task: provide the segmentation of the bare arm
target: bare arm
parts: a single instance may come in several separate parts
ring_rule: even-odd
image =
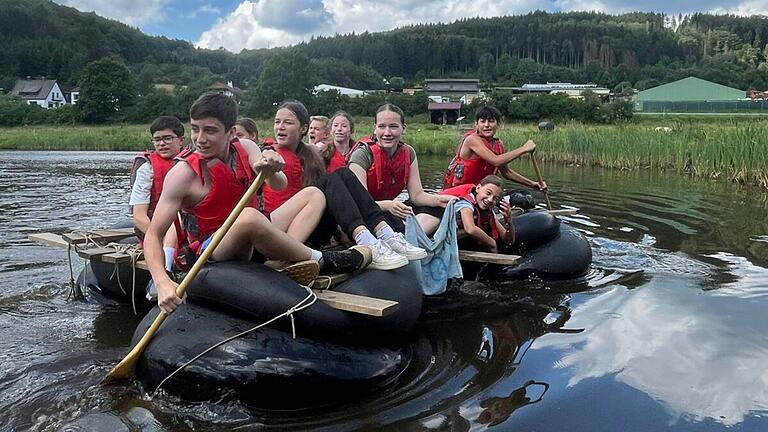
[[[462,222],[464,232],[472,238],[484,245],[490,250],[488,251],[495,253],[497,250],[496,241],[474,223],[473,212],[472,208],[462,208],[459,212]]]
[[[445,207],[452,197],[448,196],[429,193],[425,192],[421,181],[418,163],[418,159],[415,158],[410,167],[410,172],[407,184],[406,185],[410,199],[413,203],[420,206]]]
[[[482,138],[476,135],[472,135],[463,142],[462,154],[466,148],[482,159],[497,167],[501,168],[513,160],[525,154],[535,150],[536,144],[531,140],[529,140],[519,148],[497,155],[487,148],[483,142]],[[471,155],[466,156],[471,157]]]
[[[150,222],[148,215],[149,204],[133,205],[132,208],[132,218],[134,226],[142,232],[145,233],[147,232]]]
[[[193,170],[185,163],[177,163],[169,172],[165,179],[162,192],[145,236],[144,251],[146,261],[158,292],[158,305],[163,312],[168,313],[172,312],[182,301],[175,293],[177,284],[168,277],[165,270],[165,257],[162,249],[163,243],[163,238],[173,223],[192,184],[199,181]]]

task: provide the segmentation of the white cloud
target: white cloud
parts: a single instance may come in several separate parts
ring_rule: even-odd
[[[741,3],[731,7],[719,7],[712,10],[713,13],[725,14],[726,13],[744,16],[757,15],[768,15],[768,0],[752,0],[741,2]]]
[[[597,11],[609,13],[622,13],[638,10],[637,3],[626,0],[474,0],[469,3],[465,0],[391,0],[386,2],[367,0],[255,0],[243,2],[231,13],[202,34],[196,45],[205,48],[223,47],[236,53],[245,48],[259,48],[291,45],[311,38],[311,36],[383,31],[414,24],[441,22],[446,23],[468,17],[487,17],[522,14],[535,10],[560,11]],[[648,0],[638,8],[648,11],[654,10],[670,13],[704,11],[723,13],[751,14],[768,13],[768,0],[747,0],[742,2],[717,0],[700,0],[694,3],[689,0]]]
[[[476,0],[470,8],[465,1],[453,0],[435,0],[429,3],[418,0],[393,0],[386,2],[367,0],[286,0],[279,2],[272,0],[257,0],[242,2],[235,11],[219,21],[210,29],[203,33],[196,45],[207,48],[217,48],[221,46],[232,51],[237,52],[244,48],[259,48],[291,45],[308,39],[313,35],[331,35],[340,33],[385,31],[408,25],[433,22],[451,22],[461,18],[479,16],[488,17],[522,13],[551,6],[550,0]]]
[[[56,0],[57,3],[72,7],[84,12],[94,12],[101,16],[117,20],[126,24],[134,26],[139,26],[146,23],[164,20],[164,7],[168,4],[170,0]]]

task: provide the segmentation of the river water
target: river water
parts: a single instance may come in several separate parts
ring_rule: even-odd
[[[137,321],[130,307],[78,302],[69,297],[69,266],[66,252],[33,244],[25,238],[28,233],[105,227],[126,219],[130,153],[0,152],[0,430],[145,430],[149,431],[286,429],[359,430],[521,431],[590,430],[654,431],[768,431],[768,197],[764,192],[719,181],[696,180],[664,173],[610,171],[551,165],[542,167],[554,205],[579,207],[578,215],[562,218],[587,236],[594,250],[594,265],[585,279],[554,283],[527,281],[490,288],[476,282],[465,283],[457,300],[433,299],[419,323],[414,343],[428,355],[415,358],[400,379],[384,391],[324,408],[274,410],[230,400],[191,404],[162,393],[153,399],[135,382],[105,388],[100,381],[125,354]],[[420,158],[425,185],[435,187],[445,160]],[[454,310],[441,314],[442,304],[453,301]],[[518,161],[521,172],[531,176],[530,166]],[[73,258],[75,273],[83,261]],[[455,301],[465,302],[457,312]]]

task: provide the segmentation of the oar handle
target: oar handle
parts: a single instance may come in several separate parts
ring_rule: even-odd
[[[544,183],[543,178],[540,170],[538,165],[537,158],[534,151],[530,153],[532,163],[539,183]],[[549,196],[548,191],[546,188],[543,192],[544,194],[548,209],[552,210],[552,207]]]
[[[261,171],[234,208],[221,227],[215,233],[209,245],[198,258],[193,266],[176,289],[176,295],[181,298],[186,292],[187,288],[205,264],[212,254],[251,199],[266,179],[266,174]],[[135,366],[141,354],[168,315],[161,311],[139,341],[120,363],[115,366],[105,378],[105,382],[109,383],[135,375]]]

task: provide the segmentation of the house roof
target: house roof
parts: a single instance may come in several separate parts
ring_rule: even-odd
[[[22,99],[29,100],[45,99],[57,81],[54,80],[18,80],[10,93],[12,95],[21,97]]]
[[[745,98],[746,91],[733,88],[705,80],[695,77],[688,77],[683,79],[648,89],[638,93],[635,100],[639,102],[646,101],[700,101],[727,100],[731,101]]]
[[[439,110],[460,110],[461,106],[461,102],[441,102],[443,103],[435,102],[428,102],[428,111]]]
[[[220,82],[216,82],[210,86],[212,89],[229,91],[234,94],[238,94],[241,93],[241,89],[235,86]]]

